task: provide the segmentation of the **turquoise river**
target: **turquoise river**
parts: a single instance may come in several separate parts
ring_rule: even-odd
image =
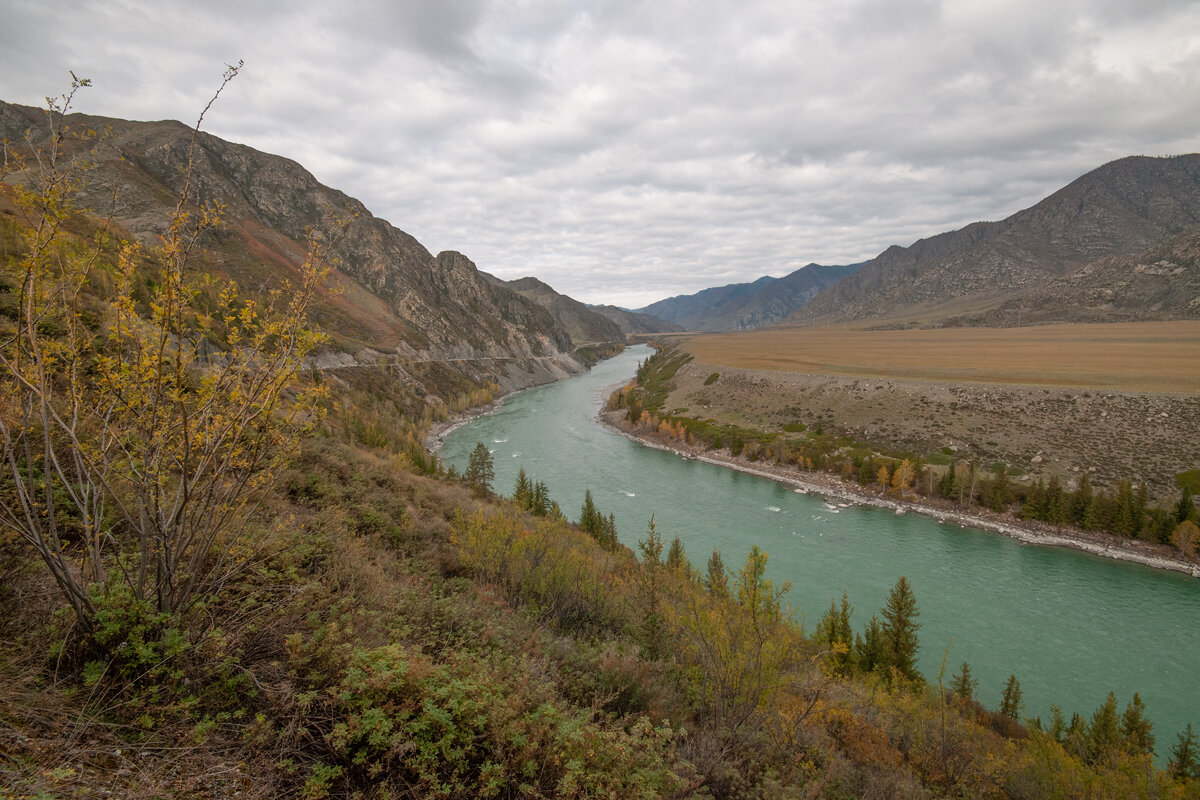
[[[600,426],[594,419],[610,387],[628,380],[650,350],[635,346],[578,377],[511,395],[497,411],[449,432],[439,453],[444,463],[463,469],[476,442],[484,442],[494,455],[496,491],[510,495],[519,468],[546,484],[566,514],[575,520],[588,487],[602,513],[614,512],[621,541],[632,546],[643,537],[651,515],[668,542],[678,535],[694,565],[701,567],[716,547],[729,567],[738,567],[752,543],[769,552],[771,577],[792,582],[790,601],[810,632],[831,602],[846,592],[855,611],[851,622],[857,631],[883,605],[888,591],[901,574],[911,581],[920,607],[920,670],[935,681],[947,648],[945,682],[965,660],[980,683],[978,699],[994,709],[1010,672],[1020,680],[1027,714],[1048,720],[1051,702],[1087,718],[1114,691],[1121,709],[1139,691],[1153,723],[1161,762],[1188,721],[1200,725],[1200,579],[1064,549],[1025,545],[1001,535],[858,505],[831,511],[819,495],[799,494],[781,483],[645,447]]]

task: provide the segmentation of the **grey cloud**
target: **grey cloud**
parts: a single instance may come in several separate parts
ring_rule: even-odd
[[[9,3],[0,42],[0,98],[32,103],[65,87],[66,69],[80,65],[98,84],[79,101],[81,110],[118,116],[192,119],[212,92],[225,62],[244,57],[248,65],[207,119],[208,131],[298,160],[323,181],[353,195],[434,250],[456,249],[503,278],[532,274],[583,300],[634,305],[720,283],[781,274],[810,261],[845,264],[978,219],[998,219],[1034,202],[1091,168],[1125,154],[1195,151],[1200,121],[1200,12],[1192,2],[1100,0],[995,3],[865,0],[838,4],[663,0],[401,2],[397,3],[216,2]]]

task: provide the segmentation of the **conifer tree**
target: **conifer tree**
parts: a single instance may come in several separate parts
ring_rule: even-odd
[[[1086,472],[1081,476],[1079,485],[1072,497],[1070,517],[1070,521],[1076,525],[1085,526],[1086,515],[1094,500],[1094,496],[1089,477]]]
[[[1014,674],[1010,674],[1010,676],[1003,691],[1000,709],[1001,713],[1015,720],[1018,719],[1023,703],[1021,687]]]
[[[602,530],[602,518],[594,503],[590,489],[585,489],[585,496],[582,507],[578,524],[582,530],[598,540]]]
[[[816,638],[829,652],[829,663],[837,672],[846,672],[851,665],[854,655],[854,635],[849,621],[853,611],[848,601],[848,596],[844,591],[840,607],[834,601],[817,627]]]
[[[642,556],[642,566],[652,569],[662,564],[662,554],[663,548],[662,539],[657,530],[653,515],[648,524],[647,538],[638,542],[638,549]]]
[[[538,516],[547,516],[551,510],[551,504],[547,485],[543,481],[539,481],[534,484],[531,502],[531,511]]]
[[[1096,710],[1088,727],[1087,742],[1087,759],[1089,763],[1110,763],[1121,749],[1122,740],[1119,728],[1116,696],[1110,692],[1105,703]]]
[[[513,502],[520,508],[527,511],[533,511],[533,490],[532,485],[522,465],[519,471],[512,498]]]
[[[1043,519],[1058,528],[1069,520],[1069,503],[1062,490],[1061,484],[1057,475],[1052,475],[1047,486],[1045,502],[1046,512]]]
[[[653,516],[649,520],[646,540],[639,540],[638,547],[641,557],[638,574],[642,619],[639,629],[643,657],[651,661],[656,660],[663,654],[666,624],[661,611],[661,577],[663,544]]]
[[[1134,533],[1134,500],[1131,486],[1128,481],[1120,481],[1118,485],[1118,493],[1114,505],[1114,511],[1112,520],[1110,524],[1110,532],[1121,536],[1128,537]]]
[[[1177,734],[1177,742],[1171,752],[1171,759],[1168,764],[1168,772],[1175,780],[1182,781],[1193,779],[1200,779],[1200,762],[1197,755],[1197,747],[1192,725],[1189,721],[1184,732]]]
[[[1048,733],[1056,742],[1063,743],[1066,734],[1067,728],[1061,707],[1056,704],[1051,704],[1051,714],[1052,720]]]
[[[728,595],[728,574],[718,550],[714,548],[712,555],[708,561],[705,579],[705,588],[714,595],[722,597]]]
[[[1106,530],[1108,526],[1109,515],[1107,509],[1107,503],[1104,494],[1100,493],[1093,496],[1083,515],[1082,528],[1093,530]]]
[[[862,459],[858,467],[857,478],[859,484],[865,486],[873,482],[876,478],[876,469],[873,457],[867,456]]]
[[[963,662],[958,673],[953,676],[950,686],[952,691],[965,701],[969,701],[973,699],[974,693],[978,685],[978,681],[972,678],[970,667],[967,662]]]
[[[886,635],[877,616],[872,615],[861,637],[856,637],[855,652],[857,661],[861,669],[869,672],[887,666],[888,662]]]
[[[1133,531],[1136,535],[1141,532],[1143,528],[1147,523],[1147,511],[1149,503],[1148,488],[1144,481],[1138,487],[1137,491],[1133,501]]]
[[[467,468],[464,474],[464,479],[467,484],[474,489],[477,494],[484,495],[490,494],[494,477],[494,468],[491,453],[482,442],[478,442],[470,455]]]
[[[992,482],[989,500],[989,505],[993,511],[999,512],[1004,511],[1012,500],[1012,496],[1007,464],[1001,463]]]
[[[1025,502],[1022,508],[1021,517],[1028,519],[1046,520],[1048,514],[1047,492],[1042,480],[1038,478],[1034,482],[1026,496]]]
[[[938,485],[938,494],[945,498],[950,498],[954,496],[954,488],[956,484],[956,470],[954,461],[952,460]]]
[[[615,517],[611,511],[604,521],[602,543],[606,547],[611,550],[615,550],[619,545]]]
[[[1180,500],[1176,506],[1176,519],[1177,523],[1181,523],[1187,520],[1191,520],[1195,521],[1200,519],[1200,512],[1198,512],[1193,499],[1193,494],[1189,486],[1184,486],[1182,490],[1182,495]]]
[[[920,625],[915,619],[920,614],[914,595],[905,576],[901,576],[891,591],[884,607],[881,612],[889,667],[895,668],[904,678],[920,681],[921,677],[915,666],[916,657],[919,646],[917,635]]]
[[[668,550],[666,562],[667,567],[673,570],[686,572],[690,570],[690,566],[687,559],[684,547],[679,537],[675,535]]]
[[[1121,732],[1125,742],[1126,751],[1134,755],[1154,754],[1155,738],[1152,733],[1152,723],[1145,717],[1145,706],[1139,694],[1135,692],[1132,700],[1127,705],[1121,719]]]

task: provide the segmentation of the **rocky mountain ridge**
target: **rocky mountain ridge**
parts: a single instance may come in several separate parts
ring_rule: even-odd
[[[493,284],[507,288],[547,309],[555,319],[567,332],[575,345],[602,342],[624,342],[625,334],[617,324],[580,302],[558,292],[548,285],[534,277],[525,277],[511,281],[505,281],[485,272],[484,277]]]
[[[789,324],[818,324],[878,320],[924,325],[957,324],[1022,324],[1036,320],[1057,321],[1177,318],[1200,315],[1190,295],[1179,305],[1155,301],[1156,288],[1136,288],[1147,280],[1158,281],[1153,271],[1134,271],[1142,254],[1165,245],[1171,238],[1200,223],[1200,154],[1164,158],[1130,157],[1111,162],[1083,176],[1038,203],[999,222],[980,222],[916,242],[908,247],[891,246],[856,272],[826,289],[788,319]],[[1124,285],[1123,296],[1129,301],[1118,314],[1104,313],[1105,282]],[[1044,313],[1029,318],[1017,313],[1023,304],[1037,305]],[[1013,313],[1001,315],[998,310],[1008,308]],[[1179,285],[1197,282],[1193,276]]]
[[[748,330],[782,321],[830,285],[855,271],[859,266],[830,266],[809,264],[781,278],[765,276],[751,283],[740,283],[710,288],[691,295],[681,295],[665,299],[636,310],[639,313],[652,315],[679,326],[685,330],[710,331]]]
[[[572,351],[571,337],[546,308],[505,287],[490,283],[467,257],[451,250],[434,256],[411,236],[370,213],[361,202],[320,183],[297,162],[199,132],[192,160],[191,204],[222,203],[225,226],[206,237],[199,265],[250,286],[277,285],[304,260],[307,231],[319,230],[329,239],[336,270],[325,303],[317,315],[342,349],[353,352],[365,348],[420,359],[520,359],[557,357]],[[153,244],[166,231],[183,185],[192,130],[177,121],[137,122],[72,113],[65,121],[72,129],[104,131],[99,143],[77,142],[69,150],[95,162],[79,200],[101,214],[110,208],[113,220],[130,235]],[[45,110],[0,102],[0,137],[19,147],[28,133],[34,146],[44,145],[50,133]]]
[[[591,308],[596,312],[603,315],[617,324],[626,335],[638,335],[677,332],[685,330],[680,326],[649,314],[639,313],[612,305],[599,305]]]

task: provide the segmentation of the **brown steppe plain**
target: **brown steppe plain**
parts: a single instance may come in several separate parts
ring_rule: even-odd
[[[1148,484],[1151,496],[1165,500],[1176,495],[1175,474],[1200,467],[1200,320],[1118,324],[1070,324],[1015,328],[955,328],[924,330],[867,330],[841,327],[770,329],[739,333],[661,337],[696,356],[677,372],[665,410],[770,431],[792,422],[847,435],[881,450],[908,450],[920,455],[948,453],[956,458],[1006,462],[1027,479],[1058,473],[1070,486],[1086,471],[1098,485],[1114,485],[1119,479]]]
[[[902,378],[956,383],[963,382],[1113,389],[1128,391],[1200,393],[1200,320],[1115,324],[1065,324],[1018,328],[951,328],[916,330],[860,330],[839,327],[779,329],[688,337],[684,347],[702,361],[725,366],[815,374]]]

